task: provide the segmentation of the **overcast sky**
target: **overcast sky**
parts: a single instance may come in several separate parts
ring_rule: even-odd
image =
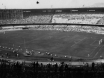
[[[86,6],[90,6],[96,3],[104,3],[104,0],[5,0],[0,0],[0,8],[4,9],[7,8],[13,9],[17,8],[21,8],[24,9],[31,8],[29,9],[34,8],[34,9],[37,8],[67,8],[78,7],[82,7],[84,4],[85,8]],[[37,1],[40,3],[38,4],[36,4]]]

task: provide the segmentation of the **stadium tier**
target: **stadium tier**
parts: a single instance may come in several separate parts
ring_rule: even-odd
[[[103,25],[103,23],[104,15],[102,9],[104,8],[100,8],[96,9],[96,7],[93,13],[93,10],[91,13],[90,10],[92,8],[87,9],[89,8],[86,9],[86,8],[81,11],[79,7],[78,11],[79,9],[80,11],[77,12],[76,10],[75,12],[71,9],[65,9],[59,10],[55,9],[47,10],[48,9],[43,10],[39,9],[41,10],[22,10],[24,9],[20,10],[22,9],[18,10],[0,10],[0,24],[25,24],[40,23],[65,23],[80,24],[94,24]],[[100,11],[97,11],[98,10]]]
[[[97,24],[102,25],[103,23],[104,14],[57,14],[53,15],[49,14],[51,15],[34,15],[26,17],[22,19],[12,19],[0,20],[0,24],[21,24],[36,23],[66,23],[81,24]]]
[[[21,24],[34,23],[51,23],[51,17],[53,16],[49,15],[36,15],[32,16],[26,17],[22,19],[12,19],[0,20],[0,23],[3,24]]]
[[[56,14],[53,16],[52,23],[68,23],[81,24],[99,24],[100,25],[101,24],[100,21],[104,16],[104,14],[92,14],[94,13],[90,14],[84,13],[85,14],[81,13],[83,14],[80,13],[78,14]]]

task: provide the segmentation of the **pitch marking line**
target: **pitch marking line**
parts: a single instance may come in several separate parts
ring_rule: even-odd
[[[88,38],[86,38],[79,40],[79,41],[71,46],[72,47],[84,40]]]
[[[98,40],[95,40],[95,41],[90,44],[90,45],[95,46],[93,44]]]
[[[104,45],[103,45],[96,54],[95,54],[93,58],[97,56],[99,52],[102,48]]]
[[[96,47],[95,48],[90,54],[90,57],[96,49],[97,48],[101,45],[99,45]]]

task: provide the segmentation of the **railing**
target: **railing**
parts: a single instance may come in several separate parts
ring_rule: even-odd
[[[74,25],[87,26],[93,26],[104,27],[104,25],[100,25],[92,24],[79,24],[67,23],[29,23],[25,24],[0,24],[0,26],[17,26],[26,25],[24,26],[31,25]]]

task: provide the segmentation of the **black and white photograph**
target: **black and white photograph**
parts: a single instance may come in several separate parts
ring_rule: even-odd
[[[0,78],[104,78],[104,0],[0,0]]]

